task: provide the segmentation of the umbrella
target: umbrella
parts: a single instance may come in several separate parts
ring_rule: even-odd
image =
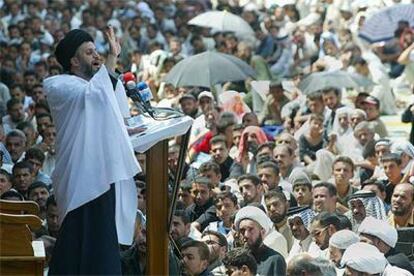
[[[336,88],[340,89],[345,88],[356,88],[365,87],[373,85],[373,82],[366,78],[358,74],[354,73],[350,73],[343,71],[338,70],[336,71],[328,71],[312,73],[304,79],[303,79],[299,85],[299,87],[303,93],[308,94],[313,92],[330,88]]]
[[[398,21],[407,21],[411,27],[414,26],[414,4],[399,4],[381,10],[371,16],[367,18],[359,33],[359,37],[371,43],[386,41],[394,38],[394,33],[398,27]]]
[[[254,32],[250,25],[242,18],[229,12],[225,11],[208,11],[197,16],[192,19],[188,22],[189,25],[193,25],[212,28],[218,31],[226,31],[233,32],[239,35],[253,35],[254,37]]]
[[[191,86],[210,87],[223,82],[243,80],[250,76],[255,77],[255,71],[245,62],[233,56],[220,53],[207,51],[193,56],[188,57],[176,64],[165,77],[164,81],[173,85],[176,87],[187,86]]]

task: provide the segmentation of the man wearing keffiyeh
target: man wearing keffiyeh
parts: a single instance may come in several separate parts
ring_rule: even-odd
[[[348,205],[350,210],[347,214],[353,226],[353,231],[356,231],[363,220],[368,216],[376,218],[382,220],[386,220],[386,214],[384,206],[382,201],[376,196],[374,192],[361,190],[355,193],[356,194],[351,195],[348,201]]]
[[[290,259],[297,255],[301,253],[308,253],[315,257],[319,255],[320,251],[319,247],[312,241],[312,237],[310,234],[310,225],[312,220],[315,215],[314,211],[308,206],[303,207],[294,207],[289,209],[288,214],[288,224],[291,229],[293,235],[295,239],[291,248],[288,259]]]

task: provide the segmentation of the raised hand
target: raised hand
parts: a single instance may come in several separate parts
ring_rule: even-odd
[[[115,34],[114,28],[110,25],[106,27],[104,33],[106,39],[109,45],[109,55],[114,55],[112,56],[118,57],[121,52],[121,46],[118,39]]]

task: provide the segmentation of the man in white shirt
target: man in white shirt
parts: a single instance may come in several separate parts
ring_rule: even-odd
[[[117,79],[111,76],[108,70],[114,70],[121,49],[111,26],[105,32],[110,46],[110,50],[106,60],[106,66],[101,64],[101,58],[97,52],[92,37],[84,31],[77,29],[70,31],[57,45],[55,55],[66,73],[48,78],[44,82],[44,86],[56,130],[56,166],[52,177],[61,226],[50,266],[49,274],[72,274],[76,275],[89,274],[110,274],[117,275],[121,274],[121,267],[118,243],[131,244],[133,239],[134,224],[137,201],[136,188],[132,177],[140,171],[124,122],[125,114],[122,113],[126,99],[119,98],[126,93]]]
[[[312,239],[309,230],[310,223],[315,215],[314,211],[308,206],[303,207],[293,207],[289,209],[288,214],[288,223],[293,235],[294,239],[292,247],[289,253],[289,260],[293,258],[293,257],[302,253],[308,253],[312,256],[315,257],[319,256],[320,252],[319,248]]]

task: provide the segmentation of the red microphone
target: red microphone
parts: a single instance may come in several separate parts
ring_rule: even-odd
[[[128,89],[132,89],[135,88],[136,84],[135,79],[135,75],[131,72],[126,72],[128,73],[124,73],[122,78],[125,85]]]
[[[127,72],[123,74],[123,79],[124,83],[127,83],[129,81],[134,81],[135,83],[135,75],[131,72]]]

